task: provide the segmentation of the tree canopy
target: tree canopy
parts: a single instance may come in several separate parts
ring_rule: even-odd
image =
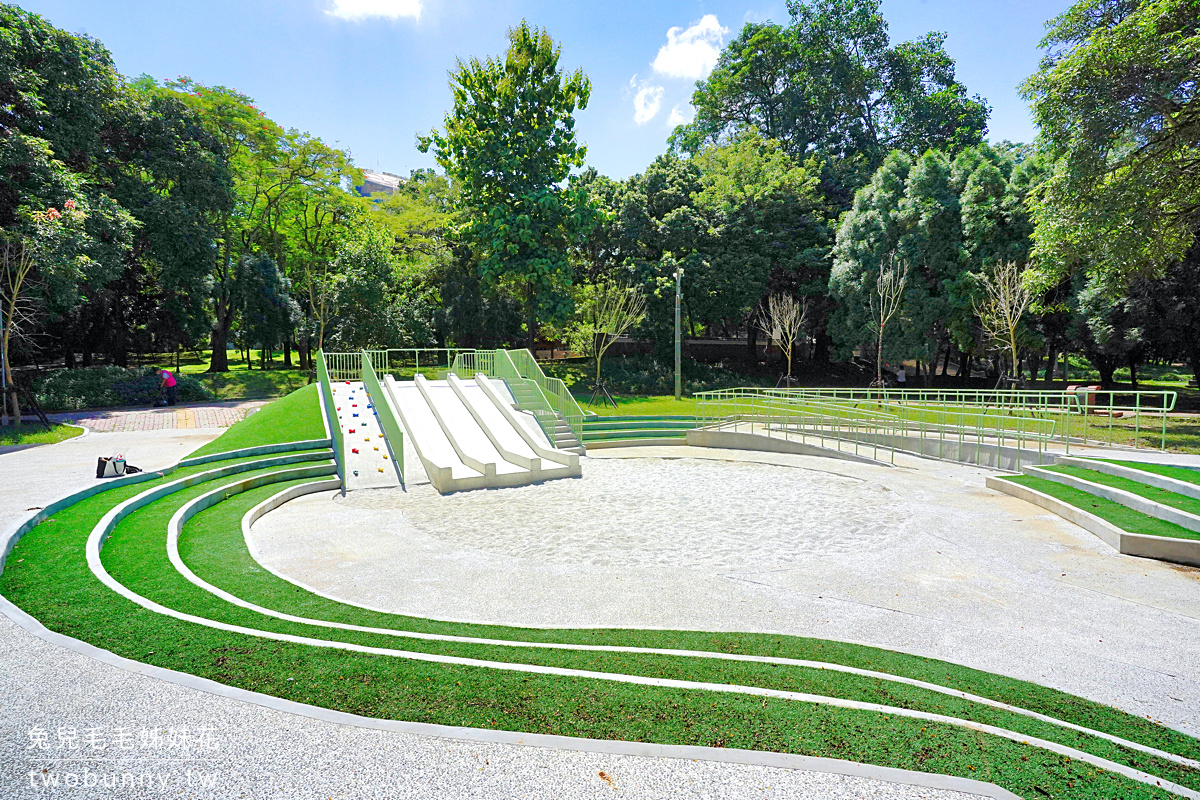
[[[587,148],[577,140],[573,112],[586,108],[592,86],[581,70],[566,73],[559,67],[560,49],[546,32],[523,23],[509,31],[509,49],[502,58],[460,60],[450,80],[455,107],[446,115],[443,128],[418,139],[422,152],[431,150],[456,187],[458,205],[463,211],[461,234],[479,249],[479,268],[485,281],[518,295],[526,307],[527,337],[531,345],[537,334],[540,319],[563,320],[569,311],[570,270],[566,252],[594,225],[594,215],[584,189],[567,181],[572,169],[583,166]]]

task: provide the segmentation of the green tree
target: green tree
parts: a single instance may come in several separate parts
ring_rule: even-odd
[[[566,74],[559,68],[560,50],[546,32],[523,23],[509,31],[509,49],[503,58],[460,60],[450,80],[455,106],[445,117],[444,129],[418,139],[422,153],[431,150],[455,186],[463,215],[462,236],[479,251],[479,267],[486,283],[519,296],[525,307],[528,343],[532,346],[541,319],[563,320],[569,310],[570,268],[567,251],[593,227],[596,218],[584,190],[574,183],[563,185],[574,168],[583,166],[586,148],[577,141],[573,112],[587,107],[591,86],[581,70]]]
[[[834,158],[862,160],[838,165],[849,180],[851,192],[862,182],[855,177],[864,166],[868,176],[890,150],[901,149],[915,156],[931,148],[960,148],[979,142],[986,127],[987,107],[979,97],[969,98],[965,87],[955,78],[953,61],[944,50],[945,34],[933,32],[913,41],[891,45],[879,0],[793,0],[787,4],[792,17],[790,26],[752,22],[724,49],[711,76],[697,83],[692,102],[698,112],[693,122],[676,128],[671,143],[690,152],[735,130],[754,125],[765,136],[782,142],[792,154],[803,156],[813,152]]]
[[[258,345],[261,357],[261,367],[265,368],[270,351],[286,338],[300,318],[300,308],[291,295],[291,283],[270,257],[263,255],[251,256],[247,255],[240,260],[235,275],[238,308],[240,315],[242,336],[246,345]]]
[[[1084,267],[1095,284],[1115,294],[1136,274],[1156,274],[1185,255],[1196,234],[1200,192],[1200,0],[1082,0],[1051,22],[1042,46],[1047,50],[1038,72],[1023,84],[1023,94],[1030,100],[1043,144],[1055,160],[1053,172],[1035,203],[1037,260],[1044,284],[1052,284],[1065,272]]]
[[[226,165],[234,181],[234,201],[216,213],[212,222],[217,232],[217,253],[212,262],[212,315],[210,372],[228,371],[227,350],[229,333],[235,321],[237,306],[236,268],[246,242],[245,228],[254,229],[250,212],[257,207],[257,186],[253,179],[264,172],[263,162],[269,160],[283,132],[279,126],[267,119],[248,96],[227,87],[208,87],[184,77],[167,83],[165,87],[176,92],[178,97],[201,115],[206,130],[220,142]]]

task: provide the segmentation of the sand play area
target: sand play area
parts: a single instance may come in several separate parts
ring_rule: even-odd
[[[1185,653],[1200,652],[1200,571],[1116,554],[1095,536],[1031,505],[984,488],[984,469],[899,456],[894,467],[795,455],[689,448],[610,449],[584,461],[584,478],[440,496],[429,486],[309,495],[287,503],[255,523],[249,540],[261,563],[290,580],[349,603],[387,611],[448,620],[550,627],[643,627],[776,632],[856,641],[942,658],[1043,683],[1152,716],[1195,733],[1200,730],[1200,665]]]

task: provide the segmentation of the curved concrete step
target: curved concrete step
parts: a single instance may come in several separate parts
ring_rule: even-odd
[[[1200,567],[1200,540],[1167,537],[1129,532],[1092,513],[1046,493],[1014,482],[1008,478],[997,476],[987,476],[985,481],[988,488],[1019,498],[1045,509],[1094,534],[1122,554],[1178,563]]]
[[[1166,476],[1097,459],[1064,456],[1058,458],[1055,463],[1088,469],[1118,477],[1126,478],[1141,483],[1195,499],[1200,499],[1200,485]],[[1164,463],[1162,466],[1175,466]]]
[[[1117,503],[1140,513],[1175,524],[1193,531],[1200,532],[1200,516],[1179,510],[1130,492],[1040,467],[1030,466],[1021,470],[1025,474],[1062,484]]]

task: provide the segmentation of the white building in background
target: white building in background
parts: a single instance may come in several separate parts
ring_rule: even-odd
[[[397,191],[402,178],[394,174],[386,172],[376,172],[363,170],[363,183],[355,188],[361,196],[366,197],[378,192],[384,192],[390,195]]]

